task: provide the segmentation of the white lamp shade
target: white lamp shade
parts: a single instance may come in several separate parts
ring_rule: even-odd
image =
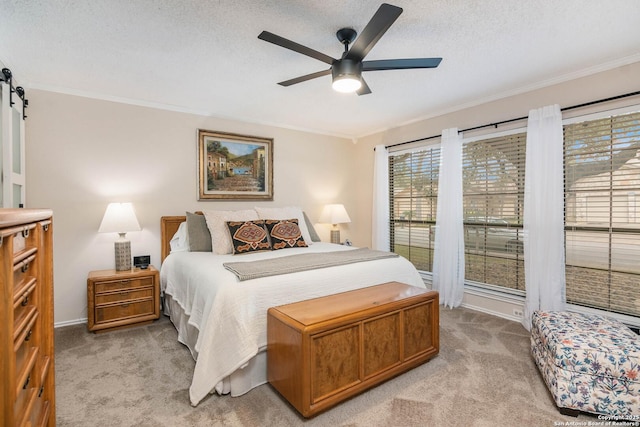
[[[320,223],[328,223],[332,224],[349,223],[351,222],[350,218],[343,204],[329,204],[324,207],[319,220]]]
[[[141,229],[135,214],[133,207],[131,203],[110,203],[107,207],[98,232],[107,232],[124,233],[132,231],[140,231]]]

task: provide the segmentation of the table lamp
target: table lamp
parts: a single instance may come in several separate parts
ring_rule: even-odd
[[[115,232],[119,234],[119,239],[115,241],[115,259],[116,271],[131,270],[131,258],[130,241],[125,238],[126,232],[135,231],[140,231],[141,229],[131,203],[110,203],[107,207],[98,232],[103,232],[108,233]]]
[[[337,224],[346,223],[350,223],[351,221],[345,208],[343,204],[329,204],[324,207],[319,220],[320,223],[329,223],[333,225],[331,232],[331,243],[340,243],[340,231],[337,226]]]

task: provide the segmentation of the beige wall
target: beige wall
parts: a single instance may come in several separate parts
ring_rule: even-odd
[[[27,148],[27,207],[48,207],[54,210],[55,321],[58,325],[86,318],[86,276],[90,270],[114,268],[113,243],[117,236],[97,233],[107,203],[115,201],[131,201],[134,205],[143,231],[128,233],[134,255],[150,254],[154,265],[160,267],[160,216],[165,215],[181,215],[187,210],[234,209],[256,206],[300,206],[307,211],[312,221],[316,222],[324,203],[344,203],[349,213],[356,216],[356,208],[351,184],[355,177],[352,165],[356,146],[349,140],[230,120],[225,120],[36,90],[30,90],[28,96],[30,105],[26,122]],[[274,138],[274,202],[197,202],[197,169],[196,138],[198,128]],[[343,237],[349,237],[357,225],[355,218],[353,223],[343,228]],[[318,230],[323,240],[329,241],[327,225],[318,225]]]

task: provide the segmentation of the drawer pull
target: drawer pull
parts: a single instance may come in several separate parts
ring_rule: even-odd
[[[22,235],[24,238],[28,238],[29,234],[30,234],[30,230],[27,228],[26,228],[22,231]]]
[[[29,266],[29,262],[25,262],[25,264],[24,262],[21,268],[22,273],[24,273],[28,270]]]
[[[28,295],[25,295],[21,303],[22,306],[27,306],[29,301],[29,299]]]
[[[121,307],[123,308],[127,308],[131,305],[128,303],[126,304],[122,304]]]
[[[47,232],[49,229],[49,224],[47,224],[49,223],[45,224],[42,226],[44,231]]]
[[[25,342],[30,340],[32,333],[32,329],[30,329],[27,334],[24,340]]]
[[[41,387],[38,394],[38,397],[39,399],[42,395],[44,391],[44,385],[42,386]]]
[[[26,380],[22,388],[23,388],[23,390],[27,389],[28,385],[30,381],[30,375],[29,375]]]

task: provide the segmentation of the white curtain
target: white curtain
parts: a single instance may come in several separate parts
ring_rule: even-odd
[[[389,208],[389,184],[388,161],[388,149],[383,145],[377,145],[375,149],[373,186],[372,230],[372,248],[377,250],[390,251]]]
[[[435,246],[433,272],[433,289],[438,291],[440,295],[440,303],[451,308],[459,306],[462,302],[464,290],[464,271],[465,267],[464,250],[462,187],[462,139],[456,127],[442,131],[441,148],[441,154],[437,205]]]
[[[561,111],[557,104],[529,111],[527,131],[524,210],[523,220],[524,230],[524,251],[526,298],[524,310],[523,326],[530,331],[532,314],[537,310],[564,310],[566,305],[565,282],[564,225],[563,211],[564,205],[563,162],[563,136]]]

